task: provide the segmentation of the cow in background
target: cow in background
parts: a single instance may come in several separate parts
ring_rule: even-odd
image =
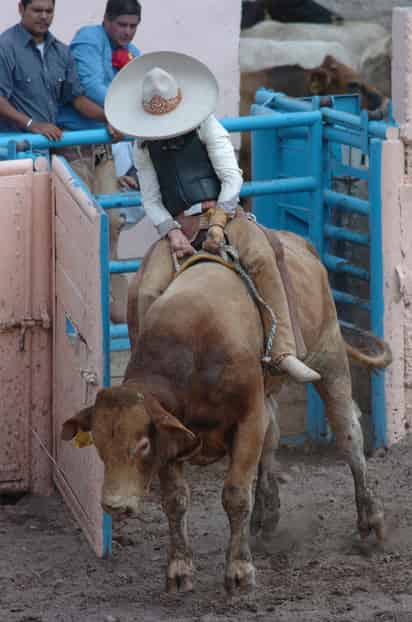
[[[241,24],[241,30],[248,28],[250,28],[256,24],[264,20],[266,15],[265,8],[263,0],[248,0],[242,1]]]
[[[360,72],[363,78],[368,82],[374,85],[377,90],[387,97],[391,98],[391,76],[392,54],[392,38],[390,34],[385,37],[378,40],[367,48],[361,58],[360,63]]]
[[[357,72],[331,56],[326,56],[321,65],[312,69],[304,69],[299,66],[286,66],[270,68],[252,72],[242,72],[241,77],[241,91],[240,112],[242,116],[250,114],[250,108],[254,101],[256,91],[263,86],[277,92],[282,92],[292,97],[302,97],[318,95],[335,95],[353,93],[359,93],[362,108],[372,111],[385,113],[388,100],[372,86],[364,81]],[[250,180],[251,176],[250,157],[250,134],[246,131],[242,136],[242,142],[240,154],[240,166],[243,171],[245,180]]]
[[[241,32],[241,45],[245,39],[263,39],[279,44],[289,45],[292,51],[298,45],[303,46],[302,55],[302,67],[315,66],[312,58],[308,58],[304,46],[310,42],[322,42],[331,44],[340,44],[344,48],[349,60],[348,64],[356,70],[360,70],[360,61],[363,56],[373,54],[373,52],[368,52],[368,48],[387,38],[389,33],[385,27],[373,22],[349,21],[341,26],[329,24],[301,23],[282,23],[279,21],[267,20]],[[270,47],[268,47],[266,63],[266,67],[281,64],[271,54]],[[261,65],[253,67],[254,70],[265,68]],[[335,55],[332,49],[329,53]]]
[[[267,14],[274,20],[285,22],[306,22],[330,24],[339,24],[343,22],[343,18],[330,10],[312,0],[247,0],[242,2],[242,14],[241,29],[248,28],[264,20]]]

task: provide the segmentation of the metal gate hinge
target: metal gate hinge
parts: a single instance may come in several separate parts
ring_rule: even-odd
[[[42,328],[46,330],[50,330],[52,324],[51,319],[46,311],[43,311],[38,318],[31,317],[27,317],[17,320],[8,320],[0,321],[0,334],[10,332],[16,330],[20,330],[20,334],[18,344],[19,351],[25,351],[25,337],[27,329],[32,329],[38,327]]]
[[[98,386],[98,377],[96,373],[88,369],[80,369],[80,374],[81,376],[87,384]]]

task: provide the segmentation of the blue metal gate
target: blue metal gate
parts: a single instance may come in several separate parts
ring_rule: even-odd
[[[383,298],[381,238],[381,195],[380,191],[381,147],[388,127],[383,123],[369,121],[366,113],[360,113],[358,98],[354,96],[330,97],[331,107],[321,107],[321,99],[297,100],[262,89],[257,92],[251,116],[222,120],[229,132],[252,131],[252,163],[253,181],[243,185],[241,197],[253,196],[254,211],[260,223],[270,227],[289,230],[306,237],[313,243],[331,274],[343,274],[367,283],[369,289],[367,297],[363,298],[345,289],[334,288],[334,296],[337,304],[363,310],[368,315],[368,327],[379,336],[383,336]],[[109,142],[110,138],[104,129],[80,132],[67,132],[59,143],[51,143],[43,136],[20,135],[0,137],[0,157],[11,159],[28,156],[36,150],[83,144],[96,144]],[[383,376],[378,372],[372,378],[372,415],[375,446],[386,445],[385,402]],[[105,377],[110,378],[110,351],[129,349],[127,325],[110,324],[108,320],[104,330]],[[309,404],[307,422],[307,435],[314,440],[324,440],[327,435],[322,404],[315,391],[309,387]],[[109,319],[109,276],[114,273],[138,271],[139,260],[108,261],[106,252],[102,252],[102,280],[106,294],[104,317]],[[370,250],[369,269],[354,264],[332,250],[336,241],[362,246]],[[357,198],[335,190],[333,186],[334,180],[343,176],[367,180],[369,190],[368,200]],[[140,205],[139,193],[122,193],[95,197],[98,204],[105,209]],[[368,233],[354,231],[351,227],[336,225],[335,212],[360,214],[368,218]],[[353,166],[345,160],[344,149],[357,150],[368,166]]]
[[[319,97],[309,101],[296,100],[262,89],[256,93],[256,102],[252,109],[252,115],[287,118],[298,111],[303,115],[305,111],[316,109],[321,116],[320,128],[301,125],[292,129],[254,132],[252,138],[252,164],[253,178],[259,180],[273,178],[282,179],[290,190],[287,179],[311,177],[316,189],[302,189],[298,195],[294,192],[254,198],[254,211],[259,221],[269,227],[289,230],[304,236],[313,243],[332,278],[337,275],[348,275],[352,284],[357,281],[364,283],[362,296],[356,295],[346,287],[334,288],[333,293],[343,327],[347,325],[345,307],[366,312],[363,328],[369,329],[382,338],[384,319],[381,210],[381,156],[382,142],[386,136],[387,126],[381,122],[369,122],[366,111],[353,115],[337,108],[344,106],[358,113],[358,97],[346,96],[331,99],[333,107],[321,107]],[[376,372],[371,377],[371,404],[374,447],[386,445],[385,398],[383,372]],[[328,436],[323,412],[323,404],[311,386],[308,390],[307,435],[318,442]],[[368,267],[354,264],[334,251],[337,241],[352,246],[361,246],[368,250]],[[368,190],[367,200],[334,190],[335,180],[365,180]],[[356,230],[352,227],[339,222],[341,213],[358,214],[367,220],[366,232]],[[351,156],[356,153],[359,164],[352,165]]]

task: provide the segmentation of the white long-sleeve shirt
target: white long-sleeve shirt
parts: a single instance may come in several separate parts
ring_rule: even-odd
[[[221,190],[216,203],[228,213],[233,212],[236,208],[242,183],[242,172],[239,168],[229,134],[214,116],[210,115],[198,128],[198,134],[201,141],[205,144],[209,158],[221,183]],[[164,205],[162,199],[157,175],[147,146],[142,146],[142,141],[135,142],[134,153],[135,165],[137,170],[144,209],[146,213],[157,229],[159,235],[163,237],[172,229],[178,226]],[[199,211],[197,205],[184,212],[192,214]]]

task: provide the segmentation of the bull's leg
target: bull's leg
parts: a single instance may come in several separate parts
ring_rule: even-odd
[[[226,589],[231,592],[237,588],[246,589],[255,585],[255,570],[252,560],[249,543],[250,525],[252,502],[252,487],[259,461],[265,434],[265,425],[264,416],[255,410],[243,419],[238,425],[233,442],[230,467],[223,488],[222,502],[230,523],[230,540],[226,555],[225,584]],[[260,410],[263,414],[263,403]]]
[[[170,547],[167,573],[166,588],[168,592],[186,592],[193,589],[192,579],[193,575],[193,569],[192,552],[188,541],[187,526],[187,512],[190,500],[190,491],[188,485],[183,476],[183,466],[171,464],[161,469],[159,475],[161,489],[162,505],[168,519],[170,536]]]
[[[269,423],[267,428],[259,466],[258,476],[255,493],[255,499],[251,521],[251,534],[256,535],[261,531],[263,538],[269,538],[275,530],[280,517],[280,503],[277,477],[279,470],[275,455],[278,446],[280,433],[277,418],[277,406],[274,398],[267,398],[265,402],[266,413],[269,419]]]
[[[362,537],[367,537],[371,530],[375,531],[378,540],[383,540],[384,520],[383,510],[379,499],[375,497],[368,484],[366,460],[364,454],[363,435],[356,406],[352,399],[351,380],[345,351],[343,344],[341,350],[338,354],[331,356],[327,366],[327,372],[322,375],[322,380],[315,386],[325,403],[327,417],[335,435],[338,448],[351,469],[354,480],[356,501],[358,517],[358,528]]]

